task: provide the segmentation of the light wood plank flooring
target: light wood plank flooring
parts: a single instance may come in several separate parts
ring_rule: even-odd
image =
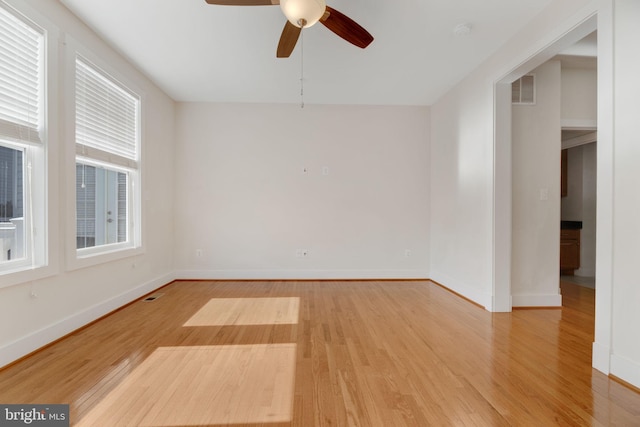
[[[269,426],[528,426],[640,426],[640,394],[591,368],[594,315],[594,290],[562,282],[565,308],[526,310],[492,314],[428,281],[240,282],[180,281],[161,289],[163,296],[152,302],[138,301],[10,367],[0,371],[0,403],[69,403],[72,425],[103,426],[136,425],[157,426],[200,425]]]

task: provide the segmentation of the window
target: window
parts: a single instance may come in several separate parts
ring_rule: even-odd
[[[127,173],[82,163],[76,163],[76,197],[77,213],[76,248],[84,248],[109,244],[126,242],[128,233],[127,222],[127,186],[128,177]]]
[[[24,214],[23,175],[24,165],[23,167],[24,150],[19,148],[12,148],[0,145],[0,222],[7,223],[16,218],[22,218]]]
[[[43,120],[44,114],[43,92],[44,88],[44,30],[0,0],[0,273],[14,272],[43,265],[45,261],[44,226],[44,209],[38,209],[44,205],[44,182],[39,177],[43,176],[44,140]],[[43,232],[37,233],[38,228]]]
[[[138,176],[139,116],[140,98],[116,80],[79,55],[75,62],[76,68],[75,86],[76,111],[75,115],[76,153],[75,171],[76,177],[76,248],[80,257],[139,246],[138,207],[135,191]]]
[[[0,144],[0,248],[1,252],[0,261],[8,261],[25,258],[24,203],[23,180],[23,167],[24,149],[18,148],[11,148]]]

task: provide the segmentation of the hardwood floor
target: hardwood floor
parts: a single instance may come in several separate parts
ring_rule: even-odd
[[[490,313],[428,281],[336,282],[202,282],[178,281],[158,291],[164,295],[152,302],[139,301],[0,372],[0,403],[69,403],[72,425],[108,426],[127,425],[168,426],[184,425],[289,426],[556,426],[640,426],[640,394],[590,368],[594,318],[594,290],[562,282],[563,309],[516,310],[512,313]]]

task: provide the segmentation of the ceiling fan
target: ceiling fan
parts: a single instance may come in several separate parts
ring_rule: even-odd
[[[279,5],[288,20],[285,25],[281,35],[277,50],[277,58],[288,58],[296,45],[302,29],[310,27],[319,21],[326,27],[340,37],[358,47],[365,48],[374,40],[373,36],[357,23],[342,13],[326,5],[325,0],[205,0],[208,4],[219,5],[248,6]]]

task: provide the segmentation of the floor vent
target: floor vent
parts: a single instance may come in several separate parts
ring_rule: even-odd
[[[159,298],[164,295],[163,293],[159,293],[157,294],[153,294],[143,299],[144,302],[150,302],[155,300]]]

